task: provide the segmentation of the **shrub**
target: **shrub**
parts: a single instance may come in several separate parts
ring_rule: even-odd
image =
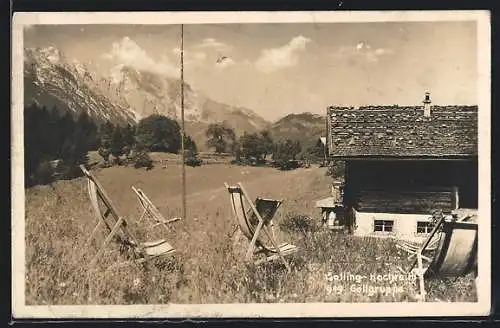
[[[47,161],[42,161],[38,166],[36,170],[34,179],[36,184],[46,184],[50,183],[54,181],[54,174],[55,172],[51,164]]]
[[[202,162],[202,160],[195,157],[189,157],[185,160],[185,164],[192,167],[201,166]]]
[[[345,174],[345,162],[343,161],[332,161],[328,167],[328,169],[324,175],[329,176],[335,179],[336,178],[343,178]]]
[[[264,131],[259,134],[257,133],[250,134],[245,132],[243,136],[240,137],[239,144],[239,149],[237,157],[241,156],[248,160],[254,161],[254,165],[260,165],[265,164],[265,159],[266,155],[271,154],[273,147],[273,141],[268,131]]]
[[[279,169],[282,170],[292,170],[296,169],[300,167],[300,165],[299,161],[295,160],[277,160],[276,163]]]
[[[266,164],[266,160],[263,158],[258,157],[257,159],[256,157],[255,164],[255,165],[260,166],[264,165]]]
[[[311,217],[304,215],[287,215],[284,220],[280,223],[280,227],[284,230],[290,232],[312,232],[317,230],[317,226]]]
[[[77,164],[77,163],[68,162],[64,161],[61,161],[57,168],[57,172],[61,178],[67,180],[77,178],[83,175],[83,173]],[[86,161],[82,162],[86,164]]]
[[[215,152],[220,154],[228,151],[234,147],[236,138],[234,130],[229,126],[226,125],[226,123],[214,123],[210,124],[205,132],[207,139],[206,143],[208,147],[215,149]]]
[[[100,168],[109,168],[113,166],[113,164],[109,162],[101,162],[103,163],[99,163],[98,166]]]
[[[140,168],[144,167],[147,169],[152,169],[154,165],[153,166],[153,162],[148,153],[144,152],[139,152],[135,154],[134,163],[134,167],[136,168]]]

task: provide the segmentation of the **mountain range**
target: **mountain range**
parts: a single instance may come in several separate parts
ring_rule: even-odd
[[[69,111],[75,114],[85,112],[93,119],[99,122],[108,120],[116,124],[134,123],[151,114],[164,115],[179,121],[181,116],[181,83],[179,79],[165,77],[154,72],[142,71],[126,65],[115,66],[109,73],[99,76],[93,72],[83,63],[68,60],[60,50],[54,47],[45,48],[26,48],[24,60],[24,101],[26,105],[33,103],[50,108],[55,107],[63,111]],[[233,128],[238,136],[246,132],[252,133],[268,129],[276,139],[293,139],[308,143],[322,135],[325,127],[324,117],[309,113],[291,114],[273,123],[267,121],[249,109],[226,104],[216,101],[199,91],[192,88],[188,83],[184,83],[184,112],[186,132],[193,138],[201,150],[204,150],[206,139],[204,132],[210,123],[219,123],[224,122]]]

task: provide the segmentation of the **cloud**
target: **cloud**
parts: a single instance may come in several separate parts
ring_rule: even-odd
[[[235,65],[236,63],[232,58],[225,56],[219,56],[217,60],[211,63],[212,56],[209,57],[205,52],[188,50],[184,49],[184,61],[185,67],[191,67],[195,66],[199,67],[207,64],[209,65],[213,65],[218,68],[223,69]],[[172,49],[172,53],[176,56],[180,56],[181,51],[178,47]],[[208,63],[207,61],[210,57],[210,61]]]
[[[179,67],[171,62],[167,57],[163,57],[160,61],[157,61],[148,55],[146,51],[140,47],[137,43],[128,37],[124,37],[121,41],[113,43],[111,51],[102,55],[104,58],[116,62],[116,63],[132,67],[136,69],[157,73],[167,76],[176,77],[179,75]]]
[[[368,49],[372,48],[371,47],[370,45],[363,42],[361,42],[357,44],[356,47],[357,50]]]
[[[311,40],[301,35],[293,38],[285,45],[281,47],[262,50],[260,57],[256,60],[255,64],[257,68],[266,73],[272,72],[276,70],[294,66],[298,63],[298,55],[297,53],[304,50],[306,46]]]
[[[359,42],[356,46],[352,47],[341,47],[338,51],[334,53],[334,56],[340,58],[359,58],[369,62],[377,62],[383,56],[393,54],[393,51],[390,49],[380,48],[374,49],[368,44],[364,42]]]
[[[381,56],[387,54],[392,54],[392,51],[389,49],[388,49],[379,48],[375,50],[374,54],[378,56]]]
[[[231,50],[230,46],[222,42],[220,42],[213,38],[206,38],[196,47],[203,48],[208,48],[216,50],[220,52],[226,52]]]
[[[109,74],[110,78],[111,76],[111,81],[116,84],[118,84],[123,78],[122,72],[123,64],[118,64],[110,69]]]
[[[201,52],[196,52],[192,55],[194,59],[198,61],[202,61],[206,60],[207,56],[205,53]]]
[[[202,64],[206,61],[207,57],[207,54],[203,52],[197,51],[189,51],[185,49],[184,50],[184,64],[192,66],[196,65],[197,66]],[[181,49],[177,47],[172,49],[172,51],[176,56],[180,56],[181,50]]]

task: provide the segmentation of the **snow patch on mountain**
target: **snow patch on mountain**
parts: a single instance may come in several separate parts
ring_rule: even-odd
[[[107,72],[97,74],[89,69],[92,65],[74,60],[70,61],[55,47],[45,48],[25,48],[25,101],[64,108],[75,113],[85,112],[99,120],[107,119],[122,122],[138,122],[141,118],[154,114],[164,115],[181,121],[182,113],[182,99],[184,99],[184,117],[187,122],[206,124],[228,121],[238,129],[244,129],[253,132],[269,127],[269,123],[249,109],[232,106],[214,101],[187,83],[183,85],[183,98],[180,79],[170,77],[154,72],[141,70],[122,64],[114,66]]]

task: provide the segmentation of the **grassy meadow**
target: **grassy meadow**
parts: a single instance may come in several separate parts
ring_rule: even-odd
[[[26,190],[26,304],[32,305],[117,304],[278,302],[370,302],[417,301],[417,284],[413,281],[398,282],[398,293],[369,293],[350,288],[352,281],[333,282],[331,276],[341,274],[398,274],[410,264],[405,253],[397,249],[393,240],[355,237],[331,232],[320,228],[320,210],[314,207],[315,201],[329,196],[331,180],[325,176],[326,168],[313,167],[281,172],[273,168],[236,166],[228,164],[217,164],[186,168],[187,194],[187,218],[170,224],[167,228],[160,226],[153,228],[145,221],[137,222],[141,211],[131,185],[142,189],[167,219],[181,216],[181,166],[172,161],[164,167],[158,164],[151,170],[120,166],[92,170],[115,203],[120,214],[128,219],[130,229],[141,242],[165,237],[177,250],[173,257],[156,260],[155,264],[145,269],[133,263],[123,263],[125,259],[114,243],[107,249],[94,270],[89,269],[89,262],[104,239],[104,229],[88,249],[84,247],[85,242],[97,222],[90,205],[85,178],[56,182],[51,185],[33,187]],[[260,196],[285,200],[275,219],[275,227],[278,231],[278,242],[287,241],[299,247],[298,253],[289,257],[293,272],[288,273],[279,261],[255,267],[244,263],[240,258],[248,243],[237,234],[227,192],[224,187],[223,182],[231,184],[242,182],[253,198]],[[473,275],[461,278],[430,281],[427,285],[428,301],[477,301]],[[287,229],[283,223],[298,215],[307,215],[314,219],[308,230],[298,231]],[[380,283],[368,283],[375,286],[387,286]]]

